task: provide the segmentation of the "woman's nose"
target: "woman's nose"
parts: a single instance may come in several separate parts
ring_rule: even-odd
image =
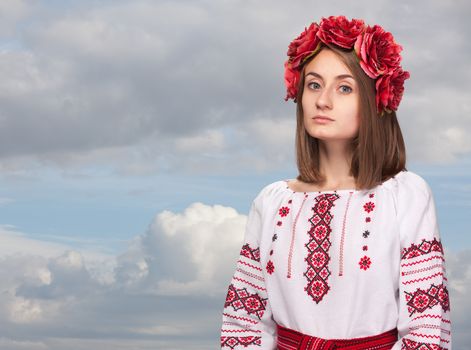
[[[330,89],[326,88],[323,88],[318,96],[316,103],[317,108],[321,109],[332,108],[332,101]]]

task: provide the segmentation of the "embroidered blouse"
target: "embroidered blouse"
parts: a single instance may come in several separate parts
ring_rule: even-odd
[[[276,349],[276,324],[313,336],[325,339],[348,339],[375,335],[397,328],[399,336],[392,349],[451,349],[450,307],[443,248],[441,243],[433,195],[427,182],[417,174],[405,170],[370,190],[348,190],[305,192],[295,192],[289,188],[287,181],[277,181],[263,188],[254,200],[249,213],[244,240],[234,275],[229,285],[222,318],[221,349]]]

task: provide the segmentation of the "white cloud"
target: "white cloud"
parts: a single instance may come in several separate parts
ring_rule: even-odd
[[[456,252],[445,250],[445,255],[447,259],[447,274],[449,281],[451,310],[452,330],[454,338],[453,342],[456,349],[465,349],[465,345],[471,344],[471,336],[469,332],[469,315],[471,311],[471,302],[469,296],[471,289],[471,251],[469,249]]]
[[[42,342],[27,341],[11,339],[4,337],[0,337],[0,348],[4,349],[13,350],[48,350],[49,348],[47,345]]]
[[[213,295],[221,292],[222,282],[228,280],[227,271],[231,269],[242,241],[246,218],[232,208],[218,205],[210,206],[200,203],[192,203],[182,214],[164,211],[156,216],[147,233],[137,239],[129,251],[118,258],[118,282],[130,285],[129,281],[136,283],[131,287],[160,295]],[[234,258],[221,260],[221,256]]]
[[[412,72],[399,116],[405,132],[411,159],[452,163],[460,154],[469,154],[469,95],[466,85],[471,72],[467,64],[471,48],[464,39],[469,31],[464,15],[469,4],[458,1],[452,6],[435,1],[424,9],[428,16],[416,17],[415,5],[377,2],[365,12],[362,2],[340,7],[325,3],[322,7],[304,1],[289,6],[281,2],[250,2],[250,6],[240,7],[236,2],[164,3],[141,0],[109,2],[92,5],[84,1],[68,12],[67,5],[51,8],[44,4],[19,1],[1,2],[5,15],[15,21],[28,17],[32,24],[8,32],[20,45],[0,51],[2,113],[0,117],[0,166],[4,173],[31,172],[38,166],[82,171],[88,167],[109,166],[122,175],[155,173],[163,170],[205,173],[230,173],[253,169],[254,159],[259,159],[257,172],[283,168],[287,159],[292,163],[295,112],[292,104],[284,101],[282,69],[287,43],[312,20],[311,9],[320,17],[341,12],[351,17],[365,17],[367,22],[379,22],[394,33],[404,47],[404,66]],[[283,125],[284,132],[270,127],[270,123]],[[257,133],[260,126],[267,132]],[[440,147],[434,141],[441,138]]]
[[[176,150],[183,153],[189,153],[193,156],[198,156],[198,154],[207,152],[214,153],[214,152],[219,153],[224,151],[225,142],[223,132],[216,130],[208,130],[203,133],[196,135],[185,137],[180,138],[175,141]]]
[[[136,237],[124,254],[108,258],[116,261],[112,270],[89,259],[90,253],[83,253],[65,246],[54,245],[47,249],[48,243],[31,240],[23,236],[16,243],[18,247],[0,255],[0,274],[2,298],[0,302],[0,344],[12,344],[12,350],[31,343],[31,348],[62,349],[66,340],[68,349],[85,349],[87,344],[93,348],[105,348],[115,343],[109,339],[120,338],[121,344],[116,349],[147,349],[151,347],[170,349],[186,348],[195,350],[216,342],[223,302],[242,242],[247,218],[232,208],[219,205],[211,206],[196,201],[181,212],[163,211],[157,214],[146,232]],[[470,340],[468,333],[468,316],[471,306],[467,296],[471,288],[471,255],[468,251],[454,252],[446,250],[447,270],[451,299],[452,318],[455,344],[467,344]],[[91,266],[112,275],[105,284],[92,273]],[[22,246],[38,248],[18,254]],[[11,228],[2,237],[14,236]],[[201,338],[200,334],[207,334],[207,338]]]
[[[0,38],[5,37],[12,35],[16,32],[16,28],[17,22],[25,18],[29,14],[31,5],[31,1],[19,0],[2,0],[0,3]]]
[[[51,257],[59,255],[67,248],[67,246],[51,242],[43,242],[31,239],[30,239],[24,234],[18,231],[14,227],[7,225],[0,225],[0,240],[2,243],[0,246],[0,256],[7,256],[20,254],[21,255],[34,255],[46,257]]]
[[[25,299],[21,298],[16,298],[10,305],[10,320],[15,323],[29,323],[40,319],[42,315],[42,310],[41,306],[38,301]]]
[[[68,338],[71,344],[70,349],[80,349],[87,340],[105,346],[111,337],[120,337],[129,348],[146,349],[149,344],[145,339],[151,336],[154,340],[153,344],[162,344],[166,350],[186,346],[186,340],[180,334],[187,334],[187,338],[210,331],[212,321],[195,324],[195,319],[184,316],[188,312],[199,315],[199,320],[212,320],[219,314],[228,283],[230,279],[242,241],[246,217],[232,208],[219,205],[210,206],[202,203],[193,203],[181,213],[164,211],[156,215],[147,232],[136,237],[125,253],[114,257],[102,257],[102,263],[96,260],[100,253],[80,252],[65,245],[34,240],[16,231],[11,227],[2,227],[1,239],[8,243],[0,253],[0,278],[2,282],[0,308],[0,344],[9,344],[14,349],[29,345],[33,348],[62,349],[60,338]],[[93,271],[102,268],[102,274],[113,274],[105,283]],[[105,263],[110,260],[115,261],[113,270]],[[200,344],[207,344],[208,340],[203,339]],[[169,341],[159,340],[164,335]],[[194,349],[201,348],[195,344]]]

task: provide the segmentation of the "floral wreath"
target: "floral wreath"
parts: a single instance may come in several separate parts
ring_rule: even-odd
[[[400,64],[402,47],[395,42],[391,33],[387,32],[379,25],[367,26],[362,19],[354,19],[350,21],[344,16],[331,16],[327,18],[322,18],[319,24],[314,22],[290,43],[287,53],[289,57],[285,64],[285,82],[287,89],[286,101],[291,97],[296,103],[297,89],[300,78],[300,74],[303,64],[320,50],[322,42],[329,46],[334,45],[346,49],[353,49],[358,57],[361,68],[369,77],[375,80],[376,92],[376,103],[377,111],[380,116],[387,112],[396,111],[401,100],[404,90],[404,81],[410,77],[409,72],[403,70]]]

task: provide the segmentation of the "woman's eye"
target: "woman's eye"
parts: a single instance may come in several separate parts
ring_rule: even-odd
[[[309,82],[307,86],[313,89],[319,89],[320,87],[320,85],[316,82]]]
[[[352,88],[348,86],[344,85],[343,85],[340,87],[342,92],[347,93],[352,92]]]

